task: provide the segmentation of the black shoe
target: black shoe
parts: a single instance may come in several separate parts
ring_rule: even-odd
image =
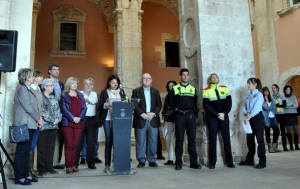
[[[262,165],[258,164],[256,167],[256,169],[262,169],[266,167],[266,165]]]
[[[150,165],[148,166],[153,167],[158,167],[158,164],[156,162],[152,162],[148,164]]]
[[[96,168],[94,164],[89,164],[88,167],[90,169],[96,169]]]
[[[232,162],[232,164],[227,164],[227,167],[231,168],[235,168],[235,166]]]
[[[181,170],[182,168],[182,166],[180,165],[176,165],[175,168],[175,170]]]
[[[284,152],[285,151],[290,151],[285,147],[283,147]]]
[[[190,165],[190,168],[197,169],[202,169],[201,165],[197,164],[199,165]]]
[[[137,166],[137,168],[141,168],[145,167],[145,163],[140,162]]]
[[[161,155],[162,156],[157,156],[157,159],[164,160],[165,160],[165,157]]]
[[[57,165],[52,168],[56,169],[64,169],[65,167],[61,165]]]
[[[173,161],[169,160],[165,163],[163,164],[165,165],[173,165]]]
[[[102,162],[99,158],[95,158],[95,163],[102,163]]]
[[[81,158],[80,164],[85,164],[86,163],[86,159]]]
[[[210,164],[209,169],[215,169],[215,165],[211,165]]]
[[[239,163],[240,166],[254,166],[254,161],[249,161],[245,160],[245,161]]]

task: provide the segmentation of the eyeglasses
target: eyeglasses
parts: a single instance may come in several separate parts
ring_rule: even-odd
[[[153,79],[151,78],[142,78],[144,81]]]
[[[54,87],[53,85],[52,85],[47,85],[45,86]]]

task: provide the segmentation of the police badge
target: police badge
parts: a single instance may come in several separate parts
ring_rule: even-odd
[[[221,94],[224,95],[225,94],[222,90]]]
[[[123,117],[124,118],[126,114],[125,113],[125,109],[121,109],[121,115],[120,113],[121,117]]]
[[[191,94],[193,91],[191,88],[190,90]]]
[[[255,98],[257,95],[256,93],[253,97]]]

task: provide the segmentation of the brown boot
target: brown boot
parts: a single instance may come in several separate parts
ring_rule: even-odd
[[[38,178],[39,177],[37,173],[35,173],[34,169],[33,171],[34,165],[34,150],[33,152],[29,152],[29,175],[33,178]]]

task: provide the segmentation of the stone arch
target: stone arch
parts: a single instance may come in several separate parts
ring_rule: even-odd
[[[156,3],[162,5],[173,12],[177,18],[178,20],[179,16],[178,5],[178,0],[143,0],[143,2],[147,2]]]
[[[300,67],[295,67],[291,68],[282,73],[278,78],[278,84],[281,89],[283,89],[287,82],[291,79],[296,76],[300,76]]]

